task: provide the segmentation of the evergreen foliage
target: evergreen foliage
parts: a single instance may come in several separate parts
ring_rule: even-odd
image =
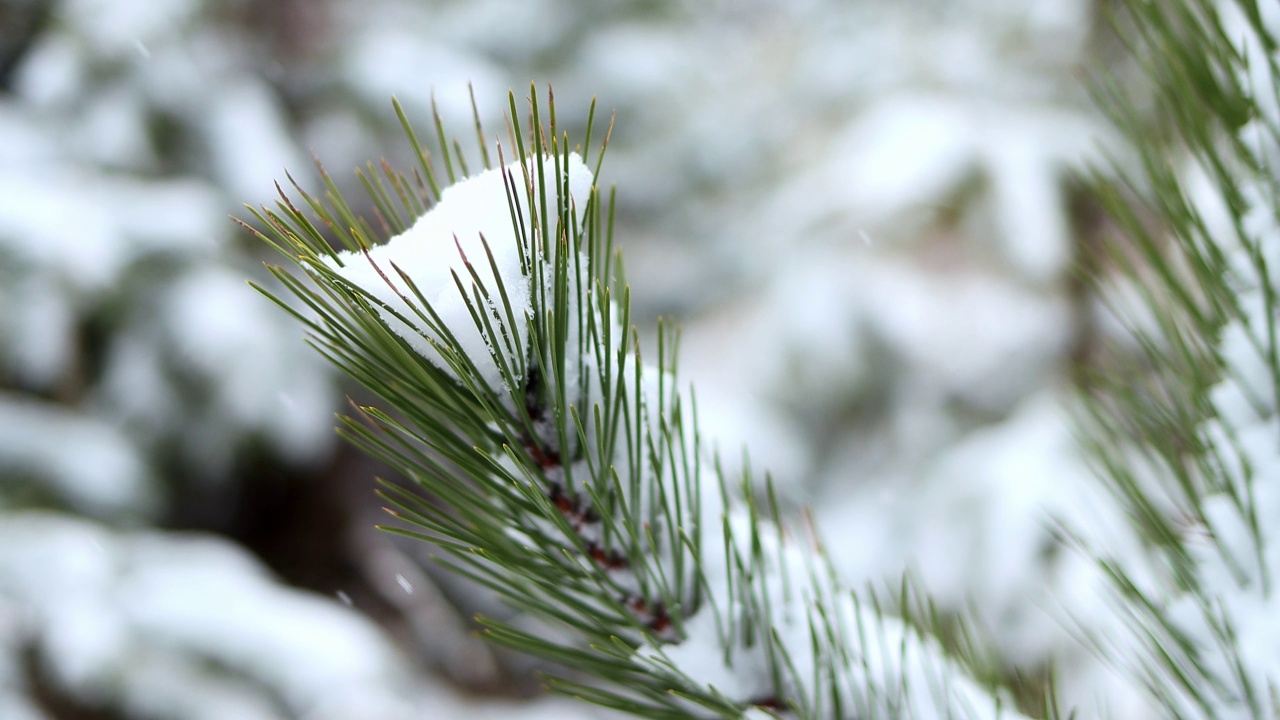
[[[883,616],[875,597],[863,601],[834,577],[812,527],[782,521],[771,490],[757,497],[746,482],[725,478],[699,434],[694,396],[676,381],[676,333],[661,328],[653,367],[643,359],[620,260],[614,251],[612,205],[594,185],[608,140],[592,150],[593,106],[580,148],[559,129],[550,95],[544,107],[535,91],[525,123],[512,95],[506,143],[489,152],[477,119],[478,152],[469,159],[436,118],[437,151],[427,152],[397,106],[419,163],[410,173],[371,165],[359,175],[376,208],[374,222],[358,217],[326,174],[324,195],[308,194],[298,183],[273,207],[253,211],[264,239],[291,261],[271,269],[289,293],[272,299],[304,323],[317,350],[381,398],[385,407],[362,406],[342,421],[342,434],[410,479],[410,487],[383,481],[380,491],[400,521],[387,529],[434,543],[444,551],[441,561],[554,628],[542,633],[481,619],[492,640],[557,662],[575,671],[550,682],[560,690],[645,717],[740,717],[745,712],[804,717],[1003,717],[1001,698],[980,686],[908,623]],[[503,227],[458,214],[469,196],[476,212],[500,213]],[[429,252],[409,243],[433,240],[442,246]],[[484,203],[481,186],[501,188]]]
[[[1156,556],[1155,565],[1097,550],[1115,583],[1134,637],[1107,642],[1101,651],[1132,670],[1165,716],[1181,718],[1272,718],[1280,711],[1280,662],[1274,618],[1278,609],[1273,583],[1280,559],[1273,529],[1280,517],[1280,425],[1277,414],[1280,382],[1276,327],[1276,269],[1280,205],[1275,167],[1280,151],[1276,50],[1280,35],[1280,10],[1274,2],[1189,0],[1175,3],[1127,2],[1119,23],[1153,89],[1150,107],[1141,108],[1114,79],[1099,82],[1103,99],[1139,153],[1139,164],[1123,183],[1102,188],[1112,215],[1132,243],[1111,256],[1143,298],[1138,308],[1127,308],[1142,347],[1140,366],[1093,379],[1092,430],[1098,463]]]

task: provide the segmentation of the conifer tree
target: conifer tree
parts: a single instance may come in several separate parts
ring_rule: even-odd
[[[833,575],[817,529],[803,519],[782,517],[771,491],[754,492],[746,479],[726,477],[698,430],[695,394],[677,380],[675,331],[660,325],[655,352],[642,352],[619,256],[614,251],[612,199],[596,186],[607,140],[593,147],[594,105],[579,145],[557,126],[555,105],[532,92],[526,113],[511,96],[506,137],[492,146],[476,122],[477,149],[467,155],[436,118],[435,149],[427,152],[401,111],[417,165],[407,172],[371,165],[359,175],[375,207],[372,219],[358,217],[326,174],[323,194],[308,193],[297,182],[273,207],[254,210],[259,235],[289,260],[271,269],[286,291],[271,297],[304,324],[316,349],[379,397],[377,405],[356,407],[340,426],[348,438],[404,475],[409,484],[381,483],[393,520],[386,529],[431,542],[443,550],[440,561],[547,625],[545,633],[480,619],[491,640],[557,662],[569,670],[551,686],[596,703],[652,718],[775,716],[809,718],[928,717],[1020,717],[1001,693],[974,679],[964,666],[976,658],[957,642],[960,658],[949,657],[922,628],[929,618],[889,618],[875,593],[854,593]],[[905,583],[895,605],[905,610],[920,605]]]

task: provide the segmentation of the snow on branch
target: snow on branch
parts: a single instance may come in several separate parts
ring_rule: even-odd
[[[446,551],[442,562],[491,588],[515,607],[572,630],[576,642],[553,639],[482,619],[493,640],[557,661],[596,678],[590,685],[560,677],[552,685],[590,700],[647,717],[739,717],[748,710],[790,717],[997,717],[1004,704],[910,626],[882,615],[878,603],[864,604],[836,579],[812,532],[800,537],[783,531],[775,501],[756,498],[744,482],[728,482],[699,434],[693,395],[674,376],[675,335],[660,327],[657,356],[645,361],[629,313],[627,291],[612,255],[612,209],[604,207],[591,170],[553,121],[544,128],[534,94],[529,135],[524,135],[513,97],[508,144],[518,159],[436,191],[436,171],[423,151],[413,179],[390,170],[367,186],[394,238],[374,246],[372,227],[355,217],[332,185],[324,203],[295,187],[306,205],[283,198],[276,208],[254,213],[269,232],[259,233],[305,271],[272,270],[310,312],[290,310],[307,325],[316,348],[386,401],[388,408],[362,407],[342,428],[357,444],[405,474],[416,487],[384,484],[382,492],[402,522],[388,529],[435,543]],[[347,250],[333,253],[320,226],[336,234]],[[444,144],[440,155],[451,178],[455,157]],[[318,225],[296,209],[301,205],[317,214]]]
[[[438,349],[449,342],[474,363],[479,376],[492,388],[504,387],[499,365],[522,366],[529,349],[527,317],[533,310],[529,273],[518,235],[532,236],[534,214],[525,195],[521,164],[517,162],[502,168],[488,169],[444,189],[438,202],[406,231],[367,250],[341,252],[325,261],[345,281],[368,292],[381,303],[380,316],[416,352],[443,369],[451,369]],[[579,223],[585,212],[593,179],[578,153],[568,155],[567,183]],[[531,178],[530,196],[539,197],[538,177],[556,177],[555,158],[546,158]],[[488,313],[502,345],[493,347],[472,314],[476,309]],[[547,200],[554,208],[559,202],[559,181],[547,188]],[[510,195],[514,210],[508,208],[508,181],[520,183]],[[476,307],[473,292],[481,292],[484,305]],[[524,227],[512,223],[511,212],[517,213]]]

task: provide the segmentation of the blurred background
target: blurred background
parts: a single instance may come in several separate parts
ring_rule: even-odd
[[[535,662],[488,648],[471,635],[474,614],[510,615],[482,591],[444,574],[427,559],[429,549],[381,535],[372,478],[382,470],[337,441],[331,427],[350,389],[302,342],[302,328],[245,284],[265,281],[266,250],[227,217],[271,200],[286,171],[314,189],[313,151],[354,199],[360,187],[348,169],[382,157],[410,162],[389,98],[395,94],[421,128],[428,125],[433,94],[445,122],[464,137],[471,129],[469,82],[491,133],[501,129],[508,90],[553,84],[561,122],[584,122],[591,97],[618,117],[602,183],[619,183],[619,225],[638,318],[675,317],[684,327],[683,375],[698,387],[700,413],[731,467],[747,446],[755,473],[767,469],[791,506],[812,508],[835,564],[854,586],[885,587],[909,571],[945,613],[970,615],[1026,703],[1056,674],[1062,704],[1133,719],[1144,715],[1134,690],[1078,642],[1080,627],[1103,633],[1112,621],[1092,562],[1067,546],[1058,522],[1127,543],[1120,518],[1072,439],[1071,377],[1125,337],[1075,274],[1109,238],[1109,226],[1079,179],[1109,153],[1125,157],[1087,93],[1087,72],[1124,62],[1101,0],[745,0],[693,3],[545,0],[0,0],[0,719],[232,718],[604,717],[604,712],[539,695]]]

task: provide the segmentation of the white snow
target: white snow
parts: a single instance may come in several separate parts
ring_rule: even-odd
[[[221,696],[218,707],[264,707],[262,687],[277,695],[296,717],[323,716],[324,709],[340,705],[353,717],[389,717],[377,713],[393,701],[401,709],[390,717],[406,717],[413,690],[404,659],[369,621],[335,602],[276,585],[254,559],[220,539],[153,534],[119,535],[82,521],[55,515],[8,515],[0,520],[0,609],[16,608],[28,617],[44,658],[60,682],[108,701],[117,692],[141,694],[129,703],[185,706],[208,693]],[[210,664],[223,666],[252,679],[259,688],[236,701],[214,685],[227,683]],[[187,676],[192,694],[158,694],[146,677],[156,673]],[[204,658],[203,668],[181,658]]]
[[[85,293],[106,291],[139,258],[156,253],[194,253],[212,250],[222,219],[209,187],[195,181],[163,183],[119,178],[108,181],[58,163],[45,162],[34,168],[20,166],[0,168],[0,192],[7,200],[0,208],[0,254],[25,265],[32,265],[71,284],[70,290]]]
[[[0,353],[6,356],[16,376],[31,386],[45,388],[52,387],[65,373],[73,355],[75,313],[69,299],[49,276],[35,275],[15,282],[8,288],[0,292],[0,302],[7,310],[0,318]]]
[[[45,720],[25,699],[19,664],[28,642],[56,689],[131,717],[215,720],[412,720],[423,717],[550,718],[593,717],[578,703],[558,697],[524,702],[470,698],[414,674],[413,665],[373,621],[334,600],[281,586],[250,555],[222,539],[207,536],[150,532],[123,533],[68,516],[36,513],[0,514],[0,718]]]
[[[49,720],[51,719],[32,702],[20,695],[10,693],[6,690],[0,687],[0,717],[4,717],[10,720]]]
[[[89,39],[92,51],[100,55],[119,57],[138,56],[137,43],[150,42],[196,20],[202,5],[201,0],[176,0],[155,6],[144,2],[120,2],[113,0],[69,0],[65,11],[59,14],[83,37]]]
[[[511,84],[503,68],[479,53],[456,46],[424,42],[420,34],[400,24],[385,21],[364,28],[343,45],[348,58],[342,67],[352,88],[356,89],[366,107],[375,111],[391,113],[391,97],[397,97],[411,118],[424,120],[431,117],[433,103],[449,127],[464,127],[472,122],[472,107],[468,84],[474,88],[477,106],[486,110]]]
[[[223,187],[234,197],[266,197],[272,195],[273,182],[284,177],[286,171],[299,172],[312,165],[297,149],[285,120],[287,115],[281,101],[265,82],[247,78],[225,84],[217,95],[209,99],[209,105],[203,117],[211,162]]]
[[[417,220],[410,229],[365,253],[342,252],[342,266],[329,263],[346,281],[367,291],[391,309],[379,309],[382,319],[422,357],[460,377],[432,343],[443,343],[442,328],[437,328],[396,269],[406,274],[455,340],[460,351],[473,362],[487,386],[499,392],[505,387],[499,363],[490,353],[501,354],[512,369],[521,367],[529,351],[527,316],[531,309],[529,276],[521,266],[521,251],[509,208],[503,173],[510,173],[528,240],[534,240],[522,168],[517,160],[503,169],[489,169],[445,189],[437,205]],[[566,168],[571,196],[580,221],[586,209],[593,177],[577,154],[571,154]],[[478,312],[487,313],[499,337],[487,338],[468,309],[468,300]],[[489,297],[486,304],[476,306],[473,291],[477,286],[469,271],[473,271]],[[505,289],[517,326],[510,327],[499,289],[499,281]],[[548,181],[556,177],[556,158],[546,157],[541,166]],[[557,183],[545,193],[549,213],[559,204]],[[530,182],[538,183],[538,165],[530,163]],[[454,275],[468,294],[464,299]]]
[[[180,275],[162,295],[163,328],[181,365],[196,373],[215,390],[209,408],[211,431],[227,426],[258,430],[270,438],[282,455],[299,463],[318,460],[332,439],[327,409],[333,406],[332,393],[316,355],[301,343],[281,343],[280,337],[289,337],[293,327],[290,320],[246,284],[242,276],[224,268],[212,266]],[[228,444],[222,431],[186,437],[187,448],[216,467],[226,467]],[[119,367],[122,393],[129,393],[128,366]],[[130,362],[127,356],[118,358],[121,363]]]
[[[116,278],[126,260],[120,250],[121,243],[108,208],[96,202],[93,196],[93,179],[78,173],[45,172],[0,172],[0,196],[6,199],[0,210],[0,252],[27,263],[53,268],[79,288],[100,289]]]
[[[36,106],[45,106],[66,103],[83,94],[83,88],[88,78],[85,54],[73,38],[53,35],[37,43],[15,70],[14,87],[23,97]]]
[[[802,529],[783,536],[773,524],[764,521],[755,534],[761,549],[760,579],[753,583],[753,593],[767,594],[778,644],[787,659],[780,671],[785,683],[784,694],[795,698],[819,718],[831,712],[825,686],[815,686],[814,679],[833,680],[817,670],[828,662],[844,663],[844,671],[836,670],[834,690],[856,717],[971,718],[1022,717],[1014,712],[997,712],[997,700],[960,672],[932,641],[925,640],[896,619],[880,615],[838,585]],[[651,662],[657,670],[672,667],[697,687],[710,688],[730,699],[744,704],[772,697],[773,680],[768,658],[760,643],[748,648],[738,639],[726,650],[720,635],[727,617],[745,617],[742,597],[730,602],[722,534],[713,529],[705,539],[703,570],[707,573],[710,602],[719,609],[719,619],[708,604],[684,625],[687,637],[677,645],[640,647],[636,657]],[[736,554],[749,558],[753,535],[745,508],[728,511]],[[820,605],[830,620],[832,636],[816,611]],[[843,661],[831,655],[849,653]]]
[[[1204,213],[1208,233],[1228,261],[1227,285],[1235,291],[1236,308],[1216,340],[1216,358],[1221,361],[1221,376],[1208,395],[1212,406],[1198,427],[1199,441],[1205,445],[1211,467],[1204,482],[1201,513],[1193,513],[1185,538],[1200,588],[1176,594],[1163,607],[1179,635],[1203,650],[1195,656],[1208,687],[1201,691],[1206,709],[1196,708],[1174,678],[1159,678],[1172,701],[1189,708],[1188,717],[1221,717],[1274,716],[1277,710],[1275,693],[1269,691],[1280,677],[1280,602],[1273,586],[1280,573],[1280,546],[1274,531],[1280,512],[1280,426],[1276,400],[1276,376],[1269,357],[1276,311],[1268,291],[1280,286],[1276,273],[1278,227],[1272,177],[1238,177],[1246,210],[1238,232],[1210,175],[1194,164],[1189,167],[1191,201]],[[1238,72],[1264,115],[1239,130],[1240,138],[1264,168],[1271,168],[1280,149],[1261,123],[1280,122],[1271,63],[1252,27],[1233,3],[1223,3],[1224,27],[1248,62]],[[1263,3],[1261,17],[1271,33],[1280,32],[1280,8]],[[1221,638],[1228,631],[1232,642],[1224,647]]]
[[[122,84],[85,98],[86,106],[77,120],[82,124],[77,132],[73,132],[70,139],[76,155],[91,159],[108,167],[124,168],[142,166],[155,166],[157,162],[148,132],[148,121],[139,89]],[[133,206],[121,206],[123,212],[131,211]],[[151,183],[156,187],[162,183]]]
[[[918,495],[945,487],[942,481],[881,486],[862,469],[888,464],[916,481],[911,461],[927,464],[992,419],[958,419],[976,397],[985,413],[1011,418],[998,437],[1044,450],[1020,405],[1040,385],[1052,382],[1072,332],[1055,283],[1025,289],[1060,269],[1061,168],[1078,167],[1073,153],[1092,136],[1087,102],[1080,102],[1073,73],[1093,49],[1094,3],[1087,0],[911,2],[705,4],[643,13],[610,6],[565,15],[559,1],[445,3],[351,0],[332,3],[334,24],[284,28],[280,44],[250,15],[226,20],[209,1],[69,0],[20,64],[11,97],[0,106],[0,183],[9,202],[0,204],[0,332],[24,360],[3,359],[49,378],[79,361],[66,330],[106,304],[115,311],[100,382],[67,411],[106,425],[147,466],[149,449],[168,439],[189,466],[220,458],[219,482],[246,435],[265,434],[290,458],[313,457],[328,437],[333,393],[323,372],[298,351],[296,327],[248,312],[243,329],[224,317],[263,302],[209,269],[243,265],[218,203],[261,200],[271,178],[308,166],[298,148],[315,147],[335,173],[386,150],[379,135],[398,136],[387,96],[400,95],[421,130],[433,89],[451,129],[465,136],[471,115],[464,83],[474,80],[489,136],[502,129],[503,90],[554,67],[561,118],[573,118],[593,92],[620,116],[606,165],[622,180],[619,231],[631,254],[651,236],[682,244],[650,265],[677,294],[644,294],[645,271],[629,264],[642,317],[671,310],[694,324],[686,343],[693,346],[707,298],[723,299],[734,319],[708,340],[721,352],[707,366],[744,411],[720,410],[724,453],[746,438],[755,463],[831,512],[827,528],[849,529],[848,544],[834,555],[860,559],[895,541],[904,518],[946,525],[934,538],[940,547],[960,546],[977,569],[1010,558],[1001,547],[985,559],[971,538],[976,517],[1031,538],[1029,487],[967,520]],[[245,680],[209,680],[200,658],[176,650],[137,656],[128,715],[276,718],[282,711]],[[965,452],[976,470],[954,494],[979,507],[1006,486],[985,473],[1004,456],[990,437],[981,443],[997,457]],[[439,696],[431,710],[442,717],[472,713],[474,703]],[[1003,159],[981,149],[1008,137],[1024,155]],[[182,148],[160,146],[153,121],[172,124]],[[326,112],[337,119],[298,142],[295,131]],[[953,578],[983,599],[985,571]],[[222,362],[219,347],[233,346],[263,362]],[[10,270],[26,284],[32,305],[18,310]],[[1009,567],[1001,589],[1044,573]],[[157,255],[178,274],[148,282]],[[814,252],[812,239],[859,252]],[[183,397],[192,384],[208,390],[206,403]],[[843,502],[865,484],[865,509]],[[1031,643],[1000,648],[1009,657],[1042,646]],[[514,706],[491,712],[496,718],[530,711]],[[989,261],[966,280],[967,260]],[[189,317],[159,306],[178,299]],[[1231,383],[1214,394],[1225,410]]]
[[[0,476],[6,485],[24,478],[32,478],[73,507],[90,515],[136,517],[145,516],[154,510],[154,480],[150,469],[128,437],[108,421],[9,393],[0,393]]]
[[[1066,125],[1053,116],[1030,120],[1021,126],[994,128],[986,154],[991,170],[993,202],[999,207],[995,214],[1002,249],[1017,274],[1041,285],[1050,285],[1068,270],[1073,251],[1067,206],[1059,201],[1065,166],[1058,158],[1045,156],[1043,137],[1045,126]],[[1079,134],[1087,137],[1087,129],[1080,128]]]
[[[965,109],[943,97],[932,95],[910,95],[888,99],[870,108],[831,151],[832,160],[803,192],[812,193],[811,201],[826,202],[830,212],[845,212],[850,206],[870,222],[877,223],[885,219],[882,214],[916,212],[933,203],[946,200],[951,188],[976,169],[974,153],[974,119],[966,115]]]

